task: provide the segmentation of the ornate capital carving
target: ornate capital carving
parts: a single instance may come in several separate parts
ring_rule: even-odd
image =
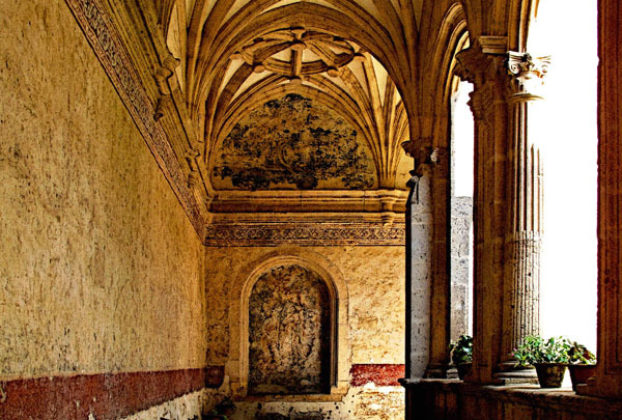
[[[533,93],[543,85],[544,78],[548,71],[551,60],[550,56],[534,58],[528,53],[520,53],[511,51],[507,53],[506,64],[508,73],[512,79],[511,88],[515,94],[530,97],[527,99],[536,99],[539,97]]]
[[[419,203],[419,184],[424,174],[425,168],[438,164],[440,159],[441,151],[437,148],[430,146],[424,146],[430,143],[421,138],[418,142],[409,141],[402,143],[402,146],[408,155],[414,158],[414,169],[410,171],[411,177],[407,183],[407,185],[410,189],[411,193],[408,200],[412,203]]]
[[[479,75],[484,72],[484,71],[488,65],[487,57],[478,49],[472,47],[456,53],[456,61],[455,74],[462,80],[470,82],[475,84],[480,80]]]
[[[175,68],[180,65],[180,60],[177,59],[170,55],[165,58],[163,65],[154,66],[154,78],[158,87],[159,91],[161,95],[170,95],[171,91],[169,85],[169,80],[174,74]]]
[[[507,81],[507,75],[504,62],[505,55],[485,53],[478,47],[471,47],[456,54],[457,63],[455,69],[455,74],[463,80],[473,83],[476,89],[481,89],[486,85],[492,83],[498,87],[502,87],[503,83]]]
[[[422,172],[422,165],[438,164],[439,156],[438,149],[431,146],[431,138],[423,138],[416,141],[409,140],[404,142],[401,144],[407,155],[415,159],[415,170],[420,176]]]

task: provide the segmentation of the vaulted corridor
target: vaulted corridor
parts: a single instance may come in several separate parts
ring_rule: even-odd
[[[539,96],[551,59],[528,54],[529,28],[537,17],[538,0],[40,0],[0,3],[0,419],[232,419],[396,420],[405,419],[557,419],[622,418],[622,321],[620,274],[620,111],[622,64],[618,49],[622,8],[615,0],[599,0],[599,87],[598,340],[596,374],[579,388],[549,391],[536,388],[535,372],[517,369],[514,351],[528,335],[540,335],[540,306],[543,174],[539,145],[527,130],[531,106]],[[448,344],[466,334],[474,336],[470,374],[458,380]],[[469,136],[470,197],[455,191],[457,138]],[[458,123],[453,111],[459,102],[468,107],[469,131]]]

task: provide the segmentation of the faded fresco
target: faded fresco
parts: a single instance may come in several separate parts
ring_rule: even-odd
[[[289,94],[280,99],[267,102],[237,123],[219,148],[212,174],[212,181],[215,189],[237,189],[250,190],[273,189],[345,189],[350,190],[371,189],[377,185],[376,170],[367,145],[354,127],[332,110],[309,99],[296,94]]]
[[[249,394],[304,394],[328,392],[330,387],[330,300],[326,284],[316,273],[297,265],[286,265],[273,268],[262,275],[254,286],[249,305],[250,318],[249,333]]]

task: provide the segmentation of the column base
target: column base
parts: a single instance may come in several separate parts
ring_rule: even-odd
[[[497,372],[492,375],[496,383],[505,385],[528,384],[538,384],[537,374],[535,368],[516,367],[514,363],[508,362],[500,364]]]
[[[431,379],[431,378],[438,379],[444,379],[448,377],[449,366],[442,364],[429,364],[425,372],[424,378]]]
[[[446,377],[448,379],[459,379],[458,372],[458,370],[454,367],[452,367],[447,370]]]

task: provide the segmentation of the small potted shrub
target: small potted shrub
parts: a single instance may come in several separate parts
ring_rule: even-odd
[[[453,365],[457,368],[459,379],[463,379],[471,371],[472,363],[472,358],[473,338],[468,335],[461,335],[456,342],[450,344],[450,354]]]
[[[547,340],[545,340],[539,336],[527,336],[519,347],[513,352],[518,365],[523,366],[534,366],[537,374],[541,388],[559,388],[561,384],[569,358],[570,343],[566,338],[560,337],[552,337]]]
[[[576,391],[577,385],[586,383],[589,377],[594,376],[596,368],[596,356],[583,345],[576,342],[573,342],[569,350],[569,362],[568,367],[572,383],[573,390]]]

